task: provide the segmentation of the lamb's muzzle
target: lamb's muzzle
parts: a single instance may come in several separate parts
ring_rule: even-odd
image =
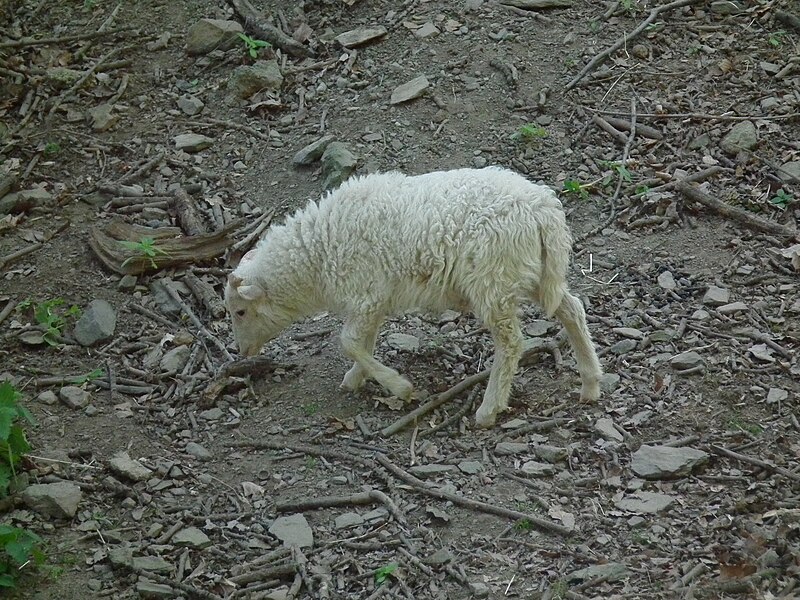
[[[382,322],[389,315],[416,309],[439,311],[449,308],[473,311],[490,330],[495,344],[495,354],[487,388],[475,421],[481,426],[492,427],[499,412],[507,408],[512,382],[522,352],[523,340],[518,314],[520,301],[533,301],[564,324],[582,382],[581,395],[584,400],[597,400],[601,370],[590,336],[582,303],[568,292],[566,278],[572,240],[561,205],[552,189],[531,183],[514,172],[497,168],[437,172],[411,177],[396,172],[352,178],[317,203],[313,202],[287,219],[285,225],[272,227],[229,277],[224,298],[232,319],[234,336],[242,353],[251,356],[293,321],[328,310],[345,317],[341,338],[344,353],[355,362],[342,381],[343,388],[357,390],[371,377],[399,398],[410,398],[413,388],[409,381],[374,358],[375,341]]]

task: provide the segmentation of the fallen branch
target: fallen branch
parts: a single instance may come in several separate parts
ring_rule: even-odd
[[[716,445],[711,445],[710,448],[716,454],[727,457],[762,468],[771,472],[777,473],[795,481],[800,482],[800,475],[785,468],[763,460],[738,453]]]
[[[675,189],[690,200],[701,204],[724,217],[732,219],[752,229],[764,232],[783,236],[793,239],[798,239],[798,233],[795,229],[765,219],[730,205],[715,198],[704,192],[697,187],[682,181],[676,184]]]
[[[641,23],[631,32],[625,35],[611,46],[594,57],[581,71],[576,77],[565,86],[565,90],[569,91],[612,54],[630,42],[644,32],[650,24],[652,24],[661,13],[692,4],[696,3],[700,0],[675,0],[675,1],[653,8],[647,18]]]
[[[294,56],[307,57],[312,55],[312,51],[266,21],[258,10],[247,0],[227,0],[227,3],[231,6],[238,17],[245,31],[249,35],[268,42],[273,46],[281,49]]]
[[[120,33],[132,31],[133,27],[128,26],[104,31],[96,31],[88,33],[57,37],[44,38],[36,39],[27,37],[22,39],[9,42],[0,43],[0,49],[11,48],[18,48],[30,46],[62,44],[66,42],[88,40],[111,36]]]

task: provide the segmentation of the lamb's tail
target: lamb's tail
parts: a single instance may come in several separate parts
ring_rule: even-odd
[[[567,291],[566,276],[572,249],[572,237],[563,212],[558,209],[549,209],[544,212],[543,217],[540,221],[540,236],[542,247],[542,271],[538,290],[540,304],[548,317],[552,317],[560,306],[563,296]]]

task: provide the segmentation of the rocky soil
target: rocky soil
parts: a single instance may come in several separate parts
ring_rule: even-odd
[[[45,537],[50,571],[29,572],[18,598],[414,598],[790,598],[800,594],[800,297],[798,293],[800,190],[800,8],[791,1],[416,0],[364,0],[136,2],[22,0],[0,9],[0,311],[0,379],[12,380],[37,419],[24,486],[6,507],[3,520]],[[337,389],[347,364],[337,345],[337,320],[327,314],[292,326],[252,361],[237,359],[220,295],[226,274],[271,223],[354,173],[397,169],[411,173],[496,163],[558,188],[576,237],[572,289],[583,297],[606,375],[597,405],[577,402],[578,375],[557,324],[526,308],[527,349],[509,411],[494,431],[476,429],[472,417],[492,354],[490,338],[470,314],[410,315],[389,322],[378,340],[378,357],[413,378],[419,396],[407,407],[373,384],[356,396]]]

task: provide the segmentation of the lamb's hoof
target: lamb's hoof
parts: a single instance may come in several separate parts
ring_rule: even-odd
[[[352,367],[345,375],[340,385],[340,389],[353,392],[358,391],[365,383],[366,379],[360,370],[356,370]]]
[[[595,383],[588,385],[584,384],[581,389],[580,398],[582,402],[589,403],[594,403],[599,399],[600,395],[600,390],[599,383],[595,382]]]
[[[492,413],[488,410],[484,410],[482,406],[476,413],[475,417],[476,425],[481,428],[494,428],[496,421],[496,414]]]
[[[395,396],[405,402],[407,402],[411,399],[414,389],[412,384],[408,380],[400,379],[402,380],[391,387],[390,392]]]

